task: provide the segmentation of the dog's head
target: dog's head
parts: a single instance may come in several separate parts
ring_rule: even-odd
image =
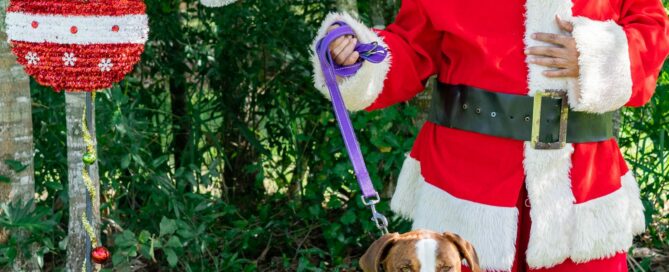
[[[402,235],[395,233],[385,235],[373,243],[360,260],[360,266],[364,272],[461,272],[462,259],[465,259],[472,272],[480,272],[479,261],[475,250],[471,244],[455,234],[449,233],[440,233],[424,230],[417,230]]]

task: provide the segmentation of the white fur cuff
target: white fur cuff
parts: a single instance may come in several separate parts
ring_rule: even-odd
[[[339,87],[346,105],[349,110],[354,111],[362,110],[370,106],[376,99],[383,89],[385,79],[390,69],[391,59],[390,51],[383,62],[376,64],[374,63],[364,62],[360,70],[354,76],[340,80]],[[362,43],[367,43],[376,42],[381,46],[388,48],[383,39],[372,30],[346,13],[330,13],[324,21],[312,45],[312,60],[314,72],[314,79],[315,87],[330,100],[329,90],[326,86],[324,77],[316,51],[316,45],[327,33],[327,29],[333,24],[338,21],[344,22],[350,26],[356,34],[358,41]]]
[[[596,113],[603,113],[616,110],[625,105],[631,97],[632,91],[631,65],[629,56],[627,36],[622,27],[611,21],[597,21],[583,17],[575,17],[572,21],[574,25],[573,35],[580,55],[579,59],[580,75],[577,82],[572,82],[569,95],[570,106],[575,110]]]

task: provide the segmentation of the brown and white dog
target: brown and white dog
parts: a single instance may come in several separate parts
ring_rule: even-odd
[[[416,230],[411,232],[403,234],[394,233],[385,235],[373,243],[360,260],[360,267],[365,272],[461,272],[462,259],[465,259],[472,272],[480,272],[479,261],[475,250],[471,244],[454,233],[440,233],[424,230]]]

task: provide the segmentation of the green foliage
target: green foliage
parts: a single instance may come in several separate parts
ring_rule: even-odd
[[[356,260],[375,237],[377,232],[366,209],[360,204],[358,189],[329,103],[313,88],[308,47],[320,22],[333,7],[333,1],[281,0],[244,1],[221,9],[204,9],[196,1],[146,0],[152,32],[141,63],[125,81],[99,94],[96,106],[98,146],[102,198],[102,242],[112,250],[112,262],[105,271],[342,271],[356,267]],[[34,164],[37,192],[41,196],[31,217],[25,207],[1,207],[0,227],[27,231],[31,237],[26,244],[18,245],[15,239],[0,248],[0,265],[11,263],[17,248],[38,245],[47,270],[62,271],[67,237],[68,200],[64,96],[33,84],[32,89],[36,155]],[[664,184],[667,177],[667,87],[669,76],[664,73],[657,94],[648,107],[624,110],[623,136],[620,141],[631,164],[639,175],[649,219],[656,219],[643,242],[658,247],[666,246],[668,215],[660,213],[668,194]],[[387,200],[406,153],[410,150],[417,128],[414,122],[420,111],[410,103],[376,112],[352,114],[353,119],[372,178]],[[392,19],[399,2],[386,0],[380,13],[387,22]],[[362,14],[370,14],[378,1],[358,1]],[[390,228],[400,232],[408,229],[408,222],[392,219]],[[388,201],[382,201],[379,211],[390,216]]]
[[[222,9],[204,9],[194,1],[147,0],[152,32],[142,61],[133,74],[120,84],[99,94],[96,106],[99,166],[102,186],[102,241],[113,252],[109,270],[190,271],[317,271],[356,267],[355,259],[377,234],[369,213],[360,203],[356,185],[329,102],[313,88],[309,47],[317,27],[334,4],[326,2],[261,0],[234,4]],[[57,270],[64,267],[68,207],[64,96],[33,84],[36,155],[35,165],[37,190],[43,197],[36,205],[60,216],[56,218],[57,227],[45,235],[61,246],[49,248],[45,258],[46,266]],[[396,178],[405,153],[409,151],[416,128],[412,121],[419,111],[411,105],[400,105],[382,112],[354,114],[353,119],[377,188],[383,188]],[[407,229],[407,222],[393,221],[393,229]],[[380,211],[389,213],[385,201]]]
[[[669,138],[669,101],[669,66],[665,66],[659,80],[656,93],[649,104],[641,108],[627,108],[623,110],[622,136],[619,142],[626,158],[637,175],[637,179],[642,189],[642,198],[646,211],[646,217],[649,228],[650,237],[646,237],[645,242],[655,247],[665,248],[669,241],[665,238],[668,231],[667,227],[669,216],[665,211],[669,194],[669,188],[666,182],[669,178]]]
[[[25,202],[19,200],[12,203],[6,203],[0,204],[0,229],[4,229],[10,233],[9,240],[4,244],[0,244],[0,267],[5,266],[10,266],[18,255],[26,256],[30,256],[36,259],[39,266],[43,267],[45,254],[55,249],[54,240],[49,234],[61,217],[62,212],[55,212],[46,207],[39,206],[35,209],[35,204],[32,200]]]
[[[4,163],[13,171],[17,173],[21,172],[27,168],[29,166],[24,165],[20,162],[15,160],[5,160]]]

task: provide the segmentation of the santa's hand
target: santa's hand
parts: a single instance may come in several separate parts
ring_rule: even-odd
[[[357,43],[357,38],[352,35],[344,35],[334,40],[329,46],[330,52],[335,63],[344,66],[355,64],[358,60],[360,56],[358,52],[354,50]],[[328,33],[340,26],[335,24],[328,28]]]
[[[536,40],[556,45],[554,46],[538,46],[527,48],[525,54],[529,56],[529,63],[535,64],[552,68],[543,72],[546,77],[577,77],[580,75],[578,59],[579,53],[576,46],[576,42],[574,38],[566,35],[546,33],[534,33],[531,37]],[[569,22],[563,20],[556,16],[557,24],[565,31],[571,33],[573,30],[573,25]]]

